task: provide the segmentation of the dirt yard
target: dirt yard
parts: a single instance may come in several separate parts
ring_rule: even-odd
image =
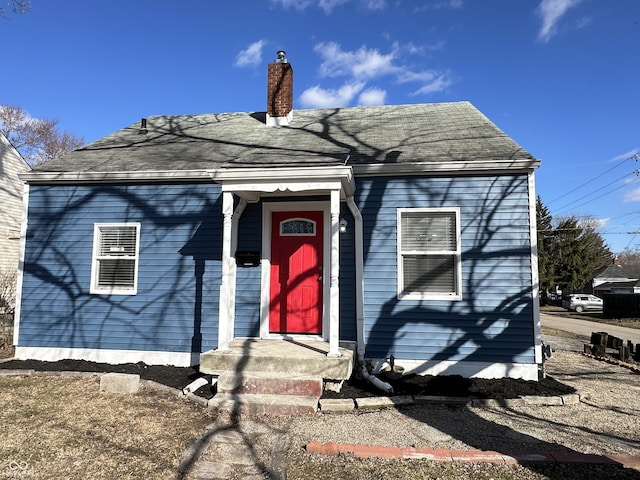
[[[15,376],[0,376],[0,424],[2,428],[2,439],[0,443],[0,478],[59,479],[107,479],[174,478],[183,453],[214,419],[207,409],[169,394],[142,387],[138,394],[128,395],[100,392],[98,376],[76,378],[32,375],[27,377]]]

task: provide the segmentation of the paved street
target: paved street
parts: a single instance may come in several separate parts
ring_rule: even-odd
[[[620,338],[624,341],[630,340],[635,344],[640,344],[640,330],[595,322],[588,321],[569,316],[554,315],[541,312],[540,317],[542,326],[573,333],[589,338],[592,332],[606,332],[610,335],[613,335]]]

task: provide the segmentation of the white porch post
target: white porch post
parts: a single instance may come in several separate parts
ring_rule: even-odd
[[[340,258],[339,253],[339,224],[340,202],[340,190],[331,190],[331,199],[330,216],[331,220],[330,259],[331,263],[330,270],[329,329],[329,349],[328,356],[340,356],[339,343],[339,262]]]
[[[218,335],[218,350],[229,350],[230,336],[231,335],[229,322],[231,318],[230,311],[230,293],[229,280],[232,232],[233,194],[230,192],[223,192],[223,202],[222,206],[223,218],[222,260],[222,273],[219,298]]]

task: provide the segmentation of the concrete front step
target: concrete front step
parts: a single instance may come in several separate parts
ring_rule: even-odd
[[[218,393],[283,395],[303,396],[320,398],[323,390],[323,379],[319,376],[305,376],[263,372],[222,372],[218,378],[217,387]]]
[[[314,397],[287,395],[251,394],[229,394],[217,393],[209,402],[209,407],[222,411],[245,415],[298,415],[315,414],[317,410],[319,398]]]
[[[292,376],[318,376],[324,379],[339,380],[345,380],[350,378],[353,368],[353,361],[354,351],[340,347],[340,356],[328,356],[329,346],[327,342],[317,341],[298,341],[263,339],[236,339],[231,342],[227,351],[212,350],[200,354],[200,372],[219,376],[225,372],[275,372]]]

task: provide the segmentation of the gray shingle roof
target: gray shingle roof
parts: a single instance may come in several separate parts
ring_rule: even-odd
[[[105,137],[82,148],[37,168],[35,172],[99,172],[197,170],[235,167],[352,165],[425,162],[429,163],[491,161],[530,161],[535,159],[468,102],[303,110],[294,110],[291,125],[284,127],[267,127],[264,123],[264,113],[236,113],[169,116],[155,116],[147,119],[147,131],[143,131],[139,122]]]
[[[640,279],[640,267],[632,265],[609,265],[594,276],[596,278],[619,279]]]

